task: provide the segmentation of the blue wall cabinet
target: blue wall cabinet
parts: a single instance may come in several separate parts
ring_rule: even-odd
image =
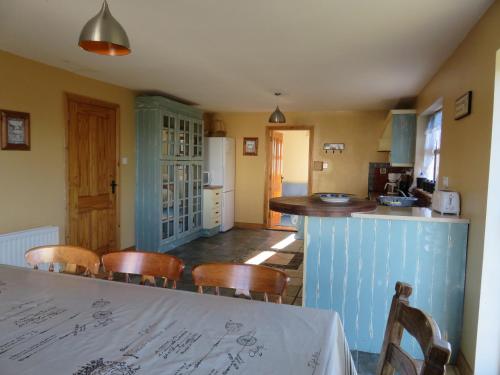
[[[158,96],[141,96],[136,99],[137,184],[136,197],[136,247],[141,250],[163,252],[199,237],[202,229],[202,213],[203,123],[200,110]]]
[[[413,166],[415,159],[416,133],[417,126],[416,121],[416,110],[393,110],[390,111],[386,121],[386,127],[382,137],[379,141],[378,151],[390,151],[390,163],[394,166]]]

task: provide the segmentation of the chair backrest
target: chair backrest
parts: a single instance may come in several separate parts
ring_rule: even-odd
[[[173,283],[172,287],[176,289],[176,281],[180,280],[185,266],[183,261],[177,257],[165,254],[157,253],[134,251],[122,251],[105,254],[102,259],[105,270],[109,273],[109,279],[112,280],[114,272],[123,273],[126,275],[126,280],[128,283],[128,275],[131,274],[143,275],[142,281],[148,280],[150,284],[156,284],[153,277],[159,277],[163,278],[163,287],[167,287],[170,279]]]
[[[278,303],[282,303],[282,297],[286,289],[289,279],[286,273],[266,266],[244,264],[222,263],[200,264],[192,269],[192,274],[194,283],[198,288],[199,293],[203,293],[203,287],[215,287],[216,294],[219,294],[219,287],[239,289],[239,290],[263,293],[266,303],[268,300],[268,294],[278,295]]]
[[[62,245],[54,245],[52,246],[42,246],[33,248],[26,251],[25,256],[26,261],[36,269],[38,269],[38,265],[43,264],[49,264],[49,271],[53,272],[55,263],[66,265],[72,265],[79,266],[85,269],[85,273],[88,274],[94,275],[99,272],[100,260],[99,256],[92,251],[81,247]],[[69,269],[65,269],[66,272]]]
[[[450,358],[451,350],[450,344],[441,338],[441,333],[435,321],[428,315],[419,309],[410,307],[408,299],[412,292],[412,286],[397,281],[395,288],[396,293],[393,297],[376,375],[393,375],[395,370],[402,375],[440,375],[445,374],[445,367]],[[416,339],[424,355],[424,360],[421,365],[400,347],[403,331],[405,330]]]

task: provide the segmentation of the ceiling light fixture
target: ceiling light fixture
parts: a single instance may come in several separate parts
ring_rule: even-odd
[[[269,118],[269,123],[286,123],[286,119],[284,115],[280,110],[278,104],[275,110],[271,115]],[[277,98],[282,95],[278,92],[274,94]]]
[[[106,0],[104,0],[102,7],[99,13],[87,22],[80,33],[79,42],[79,46],[85,50],[94,53],[113,56],[126,55],[131,52],[128,36],[123,28],[120,24],[111,14]]]

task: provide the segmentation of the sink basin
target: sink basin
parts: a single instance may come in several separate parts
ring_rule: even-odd
[[[377,198],[378,202],[383,205],[395,207],[411,207],[415,205],[418,200],[418,198],[413,197],[391,196],[384,196],[382,195]]]

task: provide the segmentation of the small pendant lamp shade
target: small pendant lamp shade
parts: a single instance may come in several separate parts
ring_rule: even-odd
[[[269,123],[286,123],[286,119],[284,115],[280,110],[278,104],[275,110],[271,115],[269,118]],[[277,92],[274,94],[278,99],[280,95],[281,97],[281,92]]]
[[[102,7],[99,13],[86,23],[81,32],[79,39],[79,46],[87,51],[103,55],[112,55],[110,56],[126,55],[131,52],[128,36],[123,28],[115,18],[111,14],[106,0],[104,0]]]
[[[269,123],[286,123],[286,119],[283,113],[280,110],[278,105],[275,110],[271,115],[269,119]]]

